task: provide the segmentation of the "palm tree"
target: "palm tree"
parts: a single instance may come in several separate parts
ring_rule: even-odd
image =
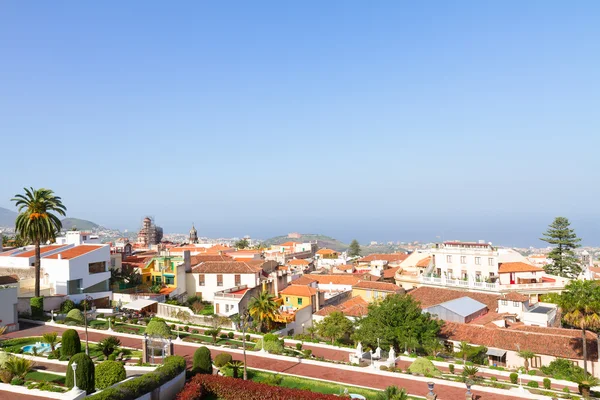
[[[52,332],[48,333],[44,333],[42,336],[43,342],[49,344],[51,348],[51,351],[54,353],[56,346],[58,342],[58,334],[55,332]]]
[[[5,362],[4,368],[8,371],[15,377],[19,378],[24,379],[27,374],[33,369],[34,365],[33,361],[23,358],[12,356]]]
[[[110,356],[121,344],[121,340],[114,336],[109,336],[100,341],[97,345],[97,349],[101,351],[104,355],[106,357]]]
[[[563,314],[563,319],[570,325],[578,327],[582,332],[582,346],[584,373],[587,376],[587,351],[586,330],[600,328],[600,287],[597,281],[585,281],[575,280],[570,282],[560,296],[558,296],[557,303],[561,307]]]
[[[232,369],[233,378],[238,378],[239,371],[244,365],[245,364],[241,361],[237,360],[232,360],[226,364],[226,368],[227,367]]]
[[[432,356],[437,356],[440,351],[441,351],[443,347],[443,343],[438,339],[436,338],[432,338],[426,342],[426,346],[427,350],[431,353]]]
[[[467,358],[467,354],[470,348],[469,344],[465,341],[461,341],[459,345],[460,352],[462,353],[463,360],[463,364],[464,362],[466,365]]]
[[[525,350],[518,352],[518,356],[524,359],[524,367],[527,374],[529,371],[529,367],[530,365],[529,360],[535,357],[535,353],[531,351]]]
[[[275,318],[278,313],[278,306],[273,295],[265,291],[264,291],[257,297],[252,298],[248,306],[250,315],[259,322],[259,330],[261,331],[265,328],[270,327]]]
[[[19,213],[16,219],[16,233],[22,237],[32,242],[35,246],[35,296],[40,298],[40,262],[41,254],[40,245],[49,241],[54,241],[57,234],[62,228],[62,224],[60,220],[54,213],[64,216],[66,215],[66,207],[63,205],[60,197],[54,195],[53,190],[42,188],[40,189],[24,188],[25,194],[18,194],[11,200],[14,201]]]
[[[307,332],[310,336],[311,340],[314,340],[314,336],[317,334],[318,330],[318,328],[316,324],[314,324],[307,328],[306,329]]]
[[[408,400],[408,395],[404,389],[400,389],[396,386],[388,386],[385,390],[377,395],[377,400]]]

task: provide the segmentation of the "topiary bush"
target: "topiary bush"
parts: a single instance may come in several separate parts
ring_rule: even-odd
[[[231,354],[227,353],[219,353],[214,359],[213,363],[216,367],[220,368],[224,366],[228,363],[231,362],[233,358],[232,358]]]
[[[426,358],[421,357],[418,358],[409,366],[408,371],[414,374],[418,374],[430,377],[440,377],[441,373],[434,365],[431,361]]]
[[[153,318],[148,324],[144,332],[150,336],[153,335],[158,335],[164,338],[167,338],[171,336],[171,332],[170,329],[164,320],[159,318]]]
[[[301,351],[302,349],[302,343],[296,343],[295,346],[296,350]]]
[[[518,380],[518,374],[514,372],[509,375],[509,378],[512,384],[517,384]]]
[[[454,364],[449,364],[449,372],[453,374],[455,373],[455,368]]]
[[[279,338],[278,336],[274,334],[268,333],[263,336],[263,340],[266,342],[271,341],[275,341],[279,340]]]
[[[65,320],[66,323],[72,325],[83,325],[85,321],[84,320],[84,316],[82,312],[78,309],[72,309],[72,310],[68,312],[66,317]]]
[[[210,350],[205,346],[199,348],[194,352],[193,361],[193,367],[192,371],[195,373],[206,374],[212,374],[212,362]]]
[[[95,373],[95,385],[97,389],[104,389],[113,385],[121,381],[125,380],[126,376],[126,372],[124,367],[122,363],[115,361],[104,361],[97,366]]]
[[[227,335],[229,339],[233,339],[234,337],[234,333],[232,332],[228,332],[228,333]]]
[[[44,298],[42,297],[32,297],[30,300],[31,315],[35,318],[42,318],[43,316],[43,312]]]
[[[527,384],[528,387],[537,388],[539,387],[539,385],[537,381],[529,381]]]
[[[543,381],[543,386],[546,390],[550,390],[551,388],[551,380],[548,378],[544,378]]]
[[[75,374],[76,378],[76,384],[79,389],[85,390],[87,394],[89,394],[95,391],[95,368],[94,363],[89,356],[84,353],[77,353],[69,361],[66,374],[66,387],[73,388],[74,384],[72,364],[75,362],[77,363]]]
[[[76,354],[81,352],[81,344],[79,336],[76,330],[70,329],[65,331],[62,335],[61,346],[60,351],[61,349],[61,356],[67,358],[67,359],[71,357]]]

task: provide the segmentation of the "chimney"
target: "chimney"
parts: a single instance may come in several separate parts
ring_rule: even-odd
[[[62,260],[62,255],[60,252],[57,256],[58,259],[61,260]]]

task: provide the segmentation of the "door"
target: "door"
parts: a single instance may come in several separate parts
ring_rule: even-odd
[[[510,284],[515,284],[515,273],[510,273]]]
[[[215,314],[219,314],[220,312],[220,306],[219,308],[220,304],[219,303],[215,303]]]

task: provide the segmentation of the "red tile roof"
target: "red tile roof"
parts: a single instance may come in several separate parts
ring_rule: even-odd
[[[502,295],[502,299],[504,299],[510,301],[520,302],[524,302],[529,300],[529,297],[516,292],[510,292],[510,293]]]
[[[273,246],[275,247],[290,247],[294,246],[299,243],[297,242],[290,241],[277,245]]]
[[[329,274],[325,275],[315,274],[308,274],[303,276],[305,276],[310,278],[316,281],[320,284],[331,284],[329,283],[340,285],[354,285],[361,280],[359,276],[348,274]]]
[[[362,289],[379,291],[388,292],[399,293],[403,293],[404,289],[394,284],[385,282],[371,281],[365,281],[363,280],[354,285],[353,284],[353,289]]]
[[[356,296],[336,306],[327,306],[315,313],[315,315],[323,316],[327,316],[333,312],[338,311],[342,312],[345,316],[354,317],[361,317],[367,314],[368,310],[368,302],[364,300],[361,296]]]
[[[232,259],[229,255],[225,254],[198,254],[200,255],[196,255],[190,256],[190,262],[192,266],[196,265],[202,262],[211,261],[232,261]]]
[[[324,248],[317,251],[316,254],[323,255],[338,254],[338,252],[334,250],[325,248]]]
[[[317,281],[311,278],[307,275],[304,275],[290,282],[290,284],[295,285],[309,285]]]
[[[421,308],[426,308],[452,300],[464,297],[469,297],[486,305],[489,311],[497,310],[499,295],[475,292],[471,292],[463,290],[427,287],[423,286],[410,291],[407,293],[420,303]]]
[[[90,245],[82,244],[84,245],[79,245],[65,250],[58,253],[42,257],[48,259],[58,259],[58,256],[60,253],[61,259],[66,260],[72,259],[94,251],[106,246],[100,245]]]
[[[431,261],[432,257],[427,257],[420,260],[416,263],[416,267],[425,267],[429,266],[429,265]]]
[[[286,263],[289,265],[305,266],[310,264],[309,263],[307,260],[303,259],[293,259],[289,261]]]
[[[379,260],[391,262],[404,261],[409,255],[405,253],[393,253],[389,254],[372,254],[364,257],[358,260],[358,262],[364,262],[379,261]]]
[[[51,251],[54,251],[63,247],[65,247],[68,245],[48,245],[50,246],[45,246],[41,247],[40,252],[41,256],[42,255]],[[15,257],[34,257],[35,255],[35,249],[34,249],[15,255]]]
[[[238,274],[254,274],[262,271],[262,267],[265,263],[265,261],[258,260],[256,261],[206,261],[192,267],[192,273],[200,273],[231,274],[231,273]]]
[[[315,288],[303,285],[291,285],[278,292],[282,295],[289,295],[298,296],[309,297],[317,293],[317,289]]]
[[[524,272],[541,272],[545,271],[542,268],[535,266],[522,262],[506,262],[501,264],[500,262],[498,272],[501,273]]]
[[[395,268],[390,268],[383,271],[383,278],[386,279],[392,279],[394,278],[396,273],[400,268],[401,267],[393,267]]]

